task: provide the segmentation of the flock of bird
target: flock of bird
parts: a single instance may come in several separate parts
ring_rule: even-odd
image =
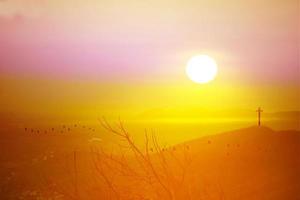
[[[73,124],[75,125],[68,125],[70,126],[64,125],[56,127],[49,128],[47,129],[43,129],[31,128],[25,127],[24,130],[25,132],[32,133],[36,133],[38,134],[43,133],[47,134],[48,133],[67,133],[72,131],[73,130],[77,130],[81,128],[82,129],[87,130],[93,132],[97,131],[95,129],[95,128],[90,127],[83,125]]]

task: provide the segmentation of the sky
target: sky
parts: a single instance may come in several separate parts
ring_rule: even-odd
[[[300,84],[299,43],[300,31],[299,0],[268,0],[264,1],[252,0],[188,0],[184,1],[156,0],[149,1],[129,0],[123,1],[99,0],[0,0],[0,66],[1,112],[6,113],[80,117],[85,116],[92,118],[99,115],[128,116],[142,116],[150,112],[150,116],[167,109],[171,116],[181,114],[185,109],[189,117],[194,117],[193,109],[208,110],[226,110],[238,117],[241,110],[255,110],[259,105],[271,112],[291,110],[300,110]],[[189,58],[198,54],[208,54],[216,60],[219,70],[216,80],[206,85],[200,85],[190,82],[185,73],[185,67]]]

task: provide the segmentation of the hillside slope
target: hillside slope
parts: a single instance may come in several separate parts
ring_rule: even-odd
[[[205,180],[200,184],[193,184],[199,186],[199,197],[204,194],[211,195],[217,191],[222,193],[223,199],[247,199],[252,200],[273,199],[300,199],[300,132],[294,131],[281,131],[277,132],[265,127],[252,127],[244,129],[237,130],[203,138],[184,143],[189,148],[193,158],[193,163],[191,168],[197,180]],[[215,199],[211,196],[210,199]]]

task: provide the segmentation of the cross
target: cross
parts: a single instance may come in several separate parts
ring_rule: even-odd
[[[259,106],[258,110],[255,111],[258,113],[258,126],[262,125],[261,124],[261,114],[263,111]]]

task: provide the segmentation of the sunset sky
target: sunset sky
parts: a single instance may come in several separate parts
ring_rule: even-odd
[[[156,117],[167,111],[167,116],[183,118],[206,117],[207,113],[223,110],[220,115],[225,113],[237,118],[245,111],[254,111],[259,106],[270,112],[296,110],[300,110],[299,31],[299,0],[271,0],[261,1],[255,0],[181,1],[161,0],[146,1],[132,0],[120,1],[104,0],[78,0],[74,1],[64,0],[0,0],[0,87],[1,93],[0,112],[7,113],[78,118],[96,118],[100,115],[114,116]],[[185,73],[185,67],[188,59],[197,54],[207,54],[215,59],[219,68],[219,73],[214,81],[204,85],[197,84],[188,79]]]

